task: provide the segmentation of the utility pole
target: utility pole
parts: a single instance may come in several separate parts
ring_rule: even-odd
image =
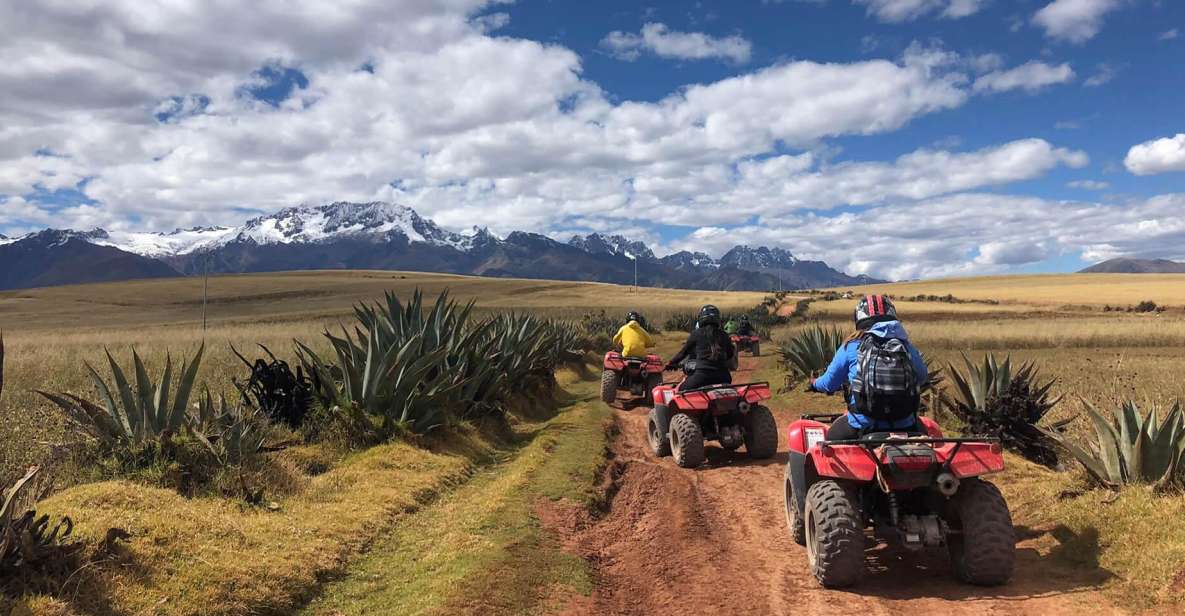
[[[634,294],[638,294],[638,262],[637,257],[633,257],[634,267]]]
[[[208,294],[209,263],[210,255],[207,253],[204,263],[203,290],[202,319],[202,327],[203,337],[204,339],[207,329]]]

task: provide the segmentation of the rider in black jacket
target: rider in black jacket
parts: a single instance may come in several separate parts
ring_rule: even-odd
[[[696,328],[689,336],[683,347],[667,364],[666,370],[675,370],[685,359],[694,362],[694,367],[680,386],[680,391],[693,389],[710,385],[727,384],[732,382],[729,366],[736,355],[736,350],[730,338],[720,327],[720,310],[712,305],[706,305],[701,309]]]

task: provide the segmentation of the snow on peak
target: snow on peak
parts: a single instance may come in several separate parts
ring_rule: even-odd
[[[743,245],[735,247],[726,253],[720,260],[721,264],[734,266],[743,269],[753,269],[786,268],[797,264],[799,260],[789,251],[781,248],[753,247]]]
[[[640,241],[632,241],[620,235],[605,235],[594,233],[583,237],[576,235],[569,240],[568,244],[592,254],[606,254],[623,256],[629,259],[655,260],[656,258],[650,248]]]

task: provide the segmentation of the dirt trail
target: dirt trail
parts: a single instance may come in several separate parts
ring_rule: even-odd
[[[963,614],[1076,614],[1088,610],[1096,614],[1121,613],[1097,592],[1103,573],[1074,571],[1055,565],[1037,553],[1029,538],[1019,544],[1015,581],[1000,588],[977,588],[953,580],[945,555],[929,558],[913,554],[890,553],[882,548],[869,550],[867,579],[850,591],[828,591],[819,587],[807,569],[805,549],[793,543],[786,531],[781,492],[786,455],[784,441],[775,459],[751,462],[744,453],[732,453],[710,446],[707,465],[695,470],[679,469],[669,458],[657,459],[650,452],[645,439],[646,408],[619,411],[621,433],[614,447],[613,471],[617,489],[608,512],[600,519],[557,530],[565,538],[568,548],[586,557],[596,570],[597,584],[592,597],[567,605],[564,614],[647,614],[728,613],[757,614]],[[756,367],[756,360],[743,357],[738,382]],[[780,428],[786,425],[793,414],[775,408]]]

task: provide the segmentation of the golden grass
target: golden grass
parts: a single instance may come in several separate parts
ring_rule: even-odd
[[[211,322],[249,324],[332,319],[345,315],[356,302],[376,300],[389,290],[406,297],[418,287],[431,297],[446,289],[460,300],[477,300],[483,310],[517,309],[568,313],[596,309],[662,311],[694,309],[706,303],[715,303],[723,309],[753,307],[764,297],[764,293],[699,291],[641,288],[635,294],[629,286],[598,283],[492,278],[404,272],[342,271],[304,272],[216,276],[210,278],[208,316]],[[149,325],[201,323],[203,281],[199,278],[174,278],[0,292],[0,327],[10,330],[53,330],[58,333],[80,327],[88,329],[138,329]]]
[[[1132,305],[1144,300],[1150,300],[1179,309],[1185,305],[1185,274],[1047,274],[944,279],[876,285],[853,288],[858,293],[876,292],[904,296],[950,294],[962,299],[988,299],[1053,306],[1070,305]]]
[[[393,613],[409,615],[444,613],[516,614],[536,612],[552,591],[588,593],[593,585],[587,565],[582,559],[564,552],[556,542],[542,533],[534,504],[540,499],[566,499],[577,503],[588,501],[604,456],[607,424],[612,412],[594,399],[587,383],[580,388],[587,399],[536,429],[527,445],[510,461],[489,469],[444,500],[402,521],[395,530],[349,567],[346,578],[329,586],[303,613],[336,616]]]

